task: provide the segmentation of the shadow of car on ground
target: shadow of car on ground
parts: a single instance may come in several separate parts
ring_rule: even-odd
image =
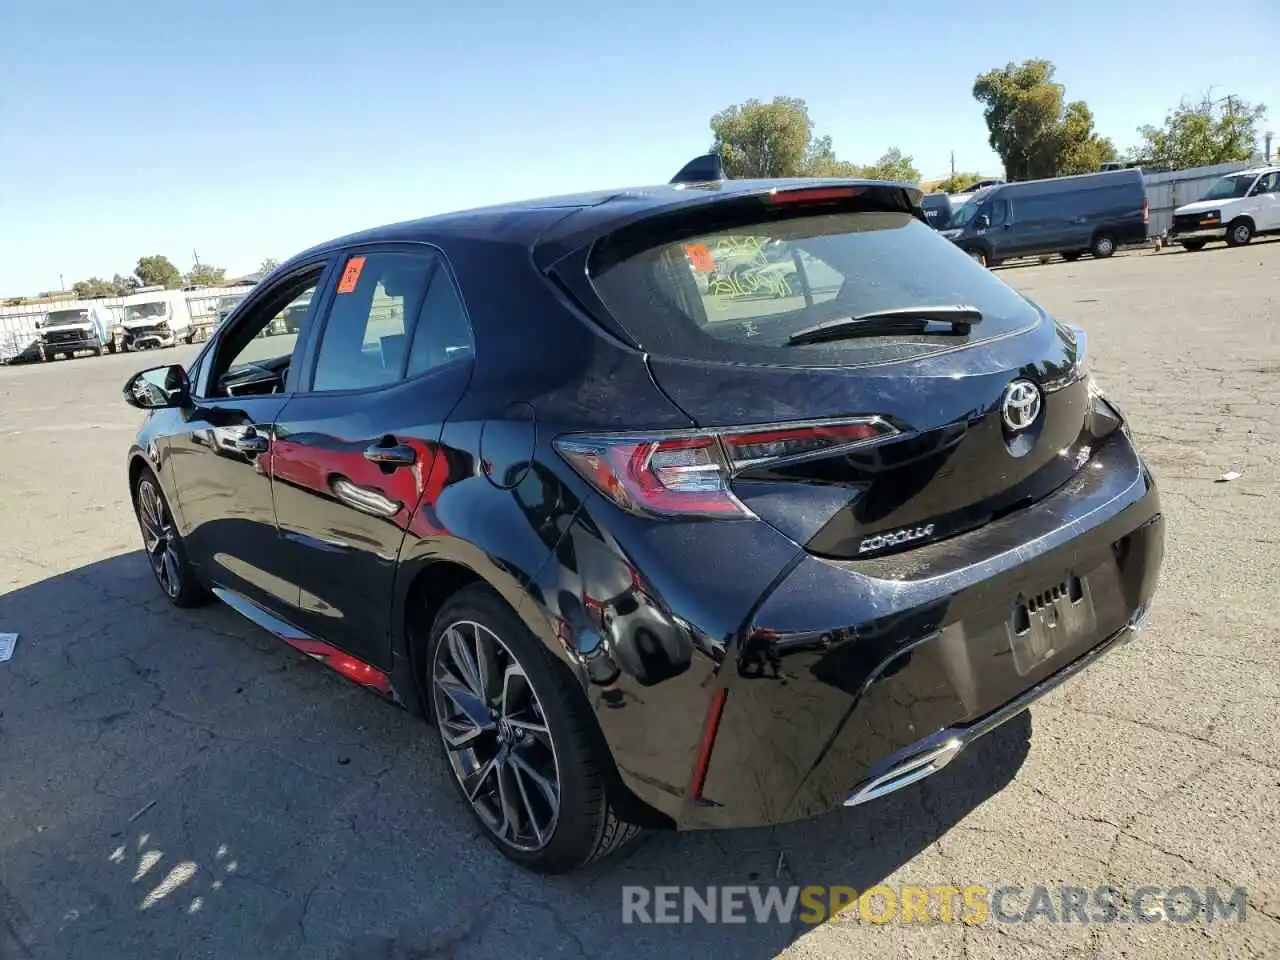
[[[14,656],[0,674],[0,957],[288,957],[553,956],[566,951],[591,956],[772,958],[807,929],[794,923],[622,925],[623,886],[840,885],[862,891],[895,873],[1012,780],[1027,754],[1032,723],[1025,713],[971,747],[929,781],[862,807],[775,828],[692,834],[651,834],[622,855],[571,876],[543,878],[512,867],[486,842],[449,783],[435,736],[422,722],[345,681],[221,607],[176,611],[160,595],[140,550],[50,576],[0,597],[0,631],[21,634]],[[943,885],[962,879],[936,875],[920,882]]]

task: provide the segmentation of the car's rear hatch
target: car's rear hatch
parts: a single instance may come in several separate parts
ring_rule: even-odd
[[[889,191],[818,188],[784,203],[717,204],[621,230],[596,243],[588,268],[592,296],[578,289],[578,300],[646,351],[654,381],[699,427],[721,433],[733,491],[747,508],[817,554],[840,558],[877,556],[938,540],[1025,507],[1055,491],[1088,462],[1101,437],[1118,426],[1114,417],[1099,421],[1079,365],[1080,339],[931,230]],[[967,327],[946,320],[957,307],[977,321]],[[831,337],[815,336],[795,335],[826,323]],[[916,308],[928,308],[935,320],[914,318]],[[909,310],[878,322],[873,314]]]

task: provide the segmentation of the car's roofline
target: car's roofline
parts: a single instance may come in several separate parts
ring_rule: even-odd
[[[532,247],[556,224],[589,209],[592,229],[604,232],[646,216],[711,203],[720,200],[766,194],[782,190],[822,187],[852,187],[903,191],[911,204],[918,207],[924,194],[915,184],[863,179],[784,178],[727,180],[702,183],[664,184],[561,195],[461,210],[380,226],[329,240],[291,257],[289,264],[315,258],[331,251],[355,245],[388,242],[443,242],[452,239],[482,239]]]

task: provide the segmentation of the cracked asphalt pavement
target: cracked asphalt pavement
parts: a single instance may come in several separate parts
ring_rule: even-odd
[[[1280,411],[1280,241],[1234,250],[1179,251],[1004,269],[1000,275],[1060,316],[1088,327],[1097,379],[1124,406],[1161,485],[1170,541],[1158,600],[1139,638],[968,752],[931,781],[855,810],[771,830],[650,837],[619,859],[575,876],[544,880],[509,867],[478,833],[454,794],[429,729],[219,607],[177,612],[162,599],[142,558],[123,478],[123,453],[140,417],[119,399],[125,376],[142,365],[191,356],[191,349],[0,369],[0,631],[21,634],[13,660],[0,664],[0,958],[113,958],[738,957],[1192,958],[1280,956],[1280,740],[1274,726],[1280,702]],[[622,885],[839,884],[862,890],[878,882],[897,884],[1247,887],[1249,906],[1245,923],[899,925],[842,920],[817,926],[621,925]]]

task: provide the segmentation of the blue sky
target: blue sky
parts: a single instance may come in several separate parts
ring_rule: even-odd
[[[230,0],[202,5],[136,0],[121,3],[0,0],[0,295],[32,293],[93,275],[129,273],[140,255],[163,252],[185,271],[193,256],[239,273],[350,230],[467,206],[580,189],[661,182],[710,143],[709,116],[749,97],[798,96],[807,100],[818,134],[831,134],[839,157],[869,163],[894,144],[913,157],[925,177],[945,175],[953,149],[958,167],[999,173],[971,87],[975,74],[1013,60],[1044,56],[1054,62],[1069,99],[1085,99],[1103,133],[1125,148],[1142,122],[1157,122],[1184,95],[1233,93],[1271,105],[1270,127],[1280,129],[1280,7],[1272,0],[1236,0],[1218,16],[1201,4],[1079,0],[1036,8],[1024,2],[867,4],[811,0],[794,13],[762,0],[704,3],[651,0],[613,8],[596,0],[460,3]]]

